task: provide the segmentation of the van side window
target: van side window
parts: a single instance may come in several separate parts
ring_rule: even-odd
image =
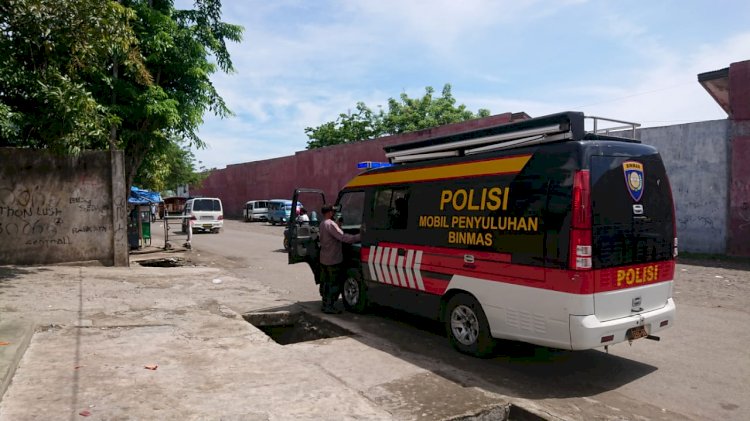
[[[409,195],[407,189],[384,189],[376,192],[373,211],[373,221],[376,229],[404,229],[407,227],[408,215],[408,203]]]
[[[341,207],[341,218],[342,216],[344,226],[358,226],[362,224],[363,220],[363,215],[365,195],[363,191],[357,192],[349,192],[342,195],[339,200],[339,203]]]

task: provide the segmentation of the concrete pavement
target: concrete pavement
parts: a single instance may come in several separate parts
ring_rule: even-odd
[[[201,267],[157,268],[132,264],[130,268],[78,267],[0,267],[0,343],[0,374],[7,388],[0,402],[0,420],[96,419],[119,420],[177,419],[184,420],[242,420],[333,419],[372,420],[503,419],[510,408],[508,398],[472,387],[465,387],[386,352],[368,346],[349,335],[281,345],[242,318],[243,313],[303,311],[350,329],[345,317],[323,315],[315,302],[297,304],[282,299],[258,281],[236,278],[220,269]],[[512,410],[530,419],[544,412],[528,400]],[[133,260],[169,257],[190,258],[190,251],[137,255]],[[546,413],[545,418],[556,419],[565,415]]]

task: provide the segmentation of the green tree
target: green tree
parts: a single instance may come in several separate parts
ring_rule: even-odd
[[[144,86],[150,86],[150,76],[136,47],[137,39],[130,25],[135,16],[134,12],[113,1],[47,0],[7,0],[0,3],[0,81],[0,146],[13,146],[51,149],[63,153],[76,153],[84,149],[98,149],[106,147],[108,126],[118,121],[117,117],[98,100],[92,91],[90,81],[110,65],[114,57],[122,57],[121,72]]]
[[[341,113],[336,121],[324,123],[324,124],[315,128],[307,127],[305,132],[311,140],[308,143],[308,149],[323,147],[355,141],[375,138],[382,135],[382,124],[383,116],[382,109],[379,113],[375,113],[362,102],[358,102],[356,106],[356,112]]]
[[[115,148],[125,150],[126,181],[131,185],[140,168],[153,170],[172,144],[183,138],[187,146],[204,147],[204,142],[196,135],[204,114],[209,111],[223,117],[232,114],[208,78],[217,71],[231,72],[233,67],[226,45],[227,41],[241,41],[242,27],[221,22],[221,0],[196,0],[194,10],[176,10],[171,0],[7,0],[0,4],[0,54],[5,58],[0,65],[0,145],[51,149],[65,153],[76,153],[81,150]]]
[[[388,101],[388,111],[374,112],[362,102],[357,103],[356,112],[343,113],[334,121],[325,123],[317,127],[308,127],[304,130],[309,139],[306,147],[310,149],[355,141],[371,139],[386,135],[390,135],[402,133],[489,116],[491,111],[481,108],[476,114],[466,108],[463,104],[456,106],[456,101],[451,92],[451,84],[444,84],[441,97],[433,98],[434,91],[433,87],[425,87],[425,94],[420,98],[410,98],[406,93],[402,93],[398,100],[391,97]]]
[[[165,149],[159,153],[152,153],[148,160],[144,161],[133,183],[144,189],[155,191],[176,190],[178,186],[188,184],[194,186],[199,185],[209,175],[205,172],[199,172],[195,167],[195,158],[189,147],[185,146],[179,140],[174,140],[165,144]]]

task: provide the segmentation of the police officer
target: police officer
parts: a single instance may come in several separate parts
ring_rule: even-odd
[[[351,244],[360,241],[360,234],[353,235],[345,233],[334,220],[334,206],[327,204],[322,207],[322,212],[324,219],[320,226],[319,236],[321,249],[320,254],[321,273],[320,278],[321,283],[322,307],[322,311],[326,313],[341,313],[335,308],[335,304],[342,289],[344,270],[343,264],[343,255],[342,244],[347,243]]]

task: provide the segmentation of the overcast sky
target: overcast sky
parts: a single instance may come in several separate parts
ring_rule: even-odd
[[[750,60],[750,1],[721,1],[685,0],[659,1],[513,0],[273,0],[223,0],[223,20],[245,26],[243,43],[229,45],[236,73],[213,75],[214,84],[236,116],[223,120],[207,114],[199,136],[210,146],[195,153],[200,166],[221,168],[231,164],[285,156],[304,149],[308,140],[303,128],[329,122],[361,101],[374,108],[403,93],[419,98],[430,85],[439,93],[445,83],[451,83],[454,97],[473,111],[486,107],[493,114],[523,111],[535,117],[568,109],[656,126],[727,118],[724,112],[698,83],[696,74],[728,67],[731,62]],[[177,0],[177,8],[192,4],[187,0]]]

